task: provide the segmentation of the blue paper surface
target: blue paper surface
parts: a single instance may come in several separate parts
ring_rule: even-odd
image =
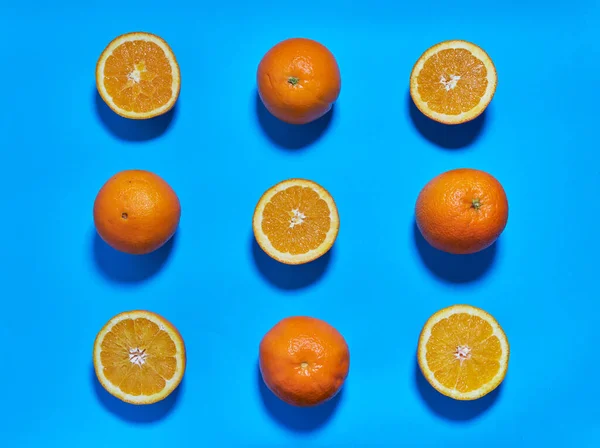
[[[598,141],[600,55],[597,43],[600,13],[599,2],[450,2],[348,1],[82,2],[3,2],[0,11],[1,160],[0,195],[3,246],[0,338],[3,356],[0,365],[0,445],[7,447],[303,447],[600,446],[598,323],[600,308],[598,285],[600,154]],[[131,309],[147,309],[165,316],[182,332],[189,363],[182,386],[163,403],[146,407],[129,406],[108,395],[96,381],[92,365],[92,345],[97,332],[114,314]],[[476,402],[462,403],[441,397],[420,375],[415,358],[418,335],[427,318],[442,307],[459,303],[476,305],[496,316],[512,344],[508,376],[498,391]],[[350,373],[342,393],[329,403],[316,409],[295,409],[281,403],[264,387],[257,369],[258,343],[275,323],[289,315],[309,315],[326,320],[344,334],[351,351]],[[454,257],[435,251],[425,243],[414,226],[414,203],[421,188],[437,174],[458,167],[478,168],[492,173],[506,189],[510,208],[507,228],[494,247],[471,257]],[[165,38],[175,53],[181,66],[182,94],[172,114],[140,123],[122,119],[109,110],[96,93],[94,71],[99,54],[115,36],[132,31],[148,31]],[[293,269],[270,260],[254,242],[250,223],[255,205],[265,189],[289,177],[306,177],[326,187],[337,201],[342,226],[333,251],[315,263]],[[116,253],[97,237],[91,210],[98,190],[111,175],[125,169],[147,169],[160,175],[176,190],[182,205],[181,225],[173,241],[151,256],[136,258]],[[448,39],[470,40],[485,49],[496,64],[499,88],[485,115],[466,125],[448,128],[428,120],[413,106],[408,91],[411,67],[429,46]],[[269,115],[257,98],[255,75],[260,59],[275,43],[290,37],[310,37],[326,45],[339,61],[342,92],[331,114],[303,128],[288,127]]]

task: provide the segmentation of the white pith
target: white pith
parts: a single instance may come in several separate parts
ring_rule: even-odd
[[[461,361],[461,362],[465,360],[470,359],[471,348],[465,345],[460,345],[456,347],[455,357],[456,359]]]
[[[253,221],[253,226],[255,230],[255,236],[259,244],[268,254],[272,254],[278,261],[288,264],[300,264],[309,262],[317,258],[321,255],[322,247],[331,246],[335,240],[337,236],[339,228],[339,218],[336,205],[329,193],[319,185],[311,181],[300,179],[290,179],[276,185],[267,191],[261,198],[255,210]],[[283,253],[274,248],[267,236],[262,231],[262,218],[265,207],[274,195],[293,186],[307,187],[313,189],[328,205],[330,212],[330,227],[323,243],[317,248],[311,250],[305,254],[295,255],[288,253]],[[306,217],[298,210],[297,223],[293,225],[301,224]],[[295,213],[291,210],[291,219]]]
[[[175,330],[166,325],[161,319],[157,318],[154,314],[141,311],[131,311],[122,313],[112,318],[97,336],[94,346],[94,363],[96,372],[98,379],[106,390],[113,395],[127,402],[134,404],[150,404],[159,401],[168,395],[178,386],[185,371],[185,347],[181,339]],[[101,361],[102,343],[105,337],[115,325],[124,320],[129,319],[137,319],[143,318],[153,322],[159,327],[160,331],[164,331],[168,333],[175,344],[176,348],[176,366],[175,373],[171,379],[164,379],[166,384],[163,390],[151,395],[141,395],[137,396],[126,393],[107,379],[104,374],[104,368]],[[128,350],[130,362],[132,363],[132,368],[141,368],[146,361],[147,357],[152,355],[137,347],[130,347]]]
[[[299,225],[303,223],[306,217],[302,212],[297,209],[293,209],[292,211],[292,215],[290,221],[290,228],[294,228],[297,225]]]
[[[108,93],[102,81],[96,84],[103,99],[111,101],[111,108],[116,109],[116,112],[129,118],[142,119],[159,115],[171,109],[178,97],[178,93],[180,88],[180,72],[172,51],[164,41],[156,36],[144,33],[131,33],[120,37],[109,44],[102,54],[98,62],[96,70],[96,80],[103,80],[106,61],[112,54],[116,48],[125,42],[134,41],[147,41],[152,42],[159,46],[164,52],[171,66],[172,78],[172,83],[171,87],[173,95],[166,104],[158,108],[148,112],[134,112],[125,110],[119,107],[112,101],[112,97]],[[127,77],[135,82],[139,82],[141,78],[141,73],[138,69],[134,69]]]
[[[450,75],[450,79],[448,81],[442,74],[440,81],[441,84],[444,85],[445,90],[448,91],[455,88],[458,82],[461,78],[460,76],[454,75]]]
[[[438,44],[427,50],[419,59],[415,65],[411,74],[411,84],[410,89],[411,95],[419,109],[427,106],[427,114],[437,121],[448,124],[457,124],[468,121],[481,114],[489,104],[495,92],[497,81],[497,74],[493,63],[485,51],[471,43],[465,41],[453,40]],[[438,52],[446,49],[465,49],[472,53],[476,58],[482,61],[487,71],[487,88],[478,105],[469,111],[454,115],[443,114],[434,111],[428,108],[427,103],[422,100],[418,91],[418,76],[427,60],[433,55]],[[446,91],[453,89],[461,78],[457,75],[453,75],[450,80],[440,79],[440,83],[444,84]]]
[[[146,349],[140,349],[136,347],[137,348],[131,348],[129,351],[129,359],[131,363],[140,366],[146,363],[146,359],[148,355],[145,350]]]
[[[139,69],[135,69],[135,70],[128,74],[128,79],[129,79],[136,83],[139,83],[141,79],[141,72]]]
[[[426,378],[431,382],[433,387],[445,395],[461,400],[471,400],[479,398],[497,387],[500,383],[506,373],[510,351],[508,342],[503,331],[495,319],[488,313],[478,308],[467,305],[457,305],[440,310],[431,317],[423,329],[419,339],[418,350],[418,357],[421,368],[431,373]],[[493,330],[492,336],[496,336],[500,343],[502,354],[499,360],[500,367],[497,373],[489,382],[478,389],[466,393],[462,393],[447,387],[438,382],[428,366],[426,355],[427,355],[427,343],[431,335],[432,328],[440,321],[449,317],[454,314],[461,314],[463,313],[477,316],[486,321],[492,326]],[[469,361],[467,357],[460,360],[459,356],[468,355],[470,358],[470,348],[463,346],[457,346],[455,357],[463,362]]]

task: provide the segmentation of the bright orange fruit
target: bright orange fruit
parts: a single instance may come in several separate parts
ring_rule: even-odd
[[[107,244],[120,251],[131,254],[147,254],[161,247],[172,237],[178,226],[181,213],[181,207],[177,196],[171,187],[159,176],[151,172],[140,170],[127,170],[118,173],[106,182],[97,195],[93,211],[95,225],[98,233]]]
[[[323,321],[312,317],[297,316],[283,319],[266,334],[260,343],[259,356],[259,364],[263,379],[270,390],[282,400],[289,404],[297,406],[313,406],[323,403],[336,395],[343,385],[349,370],[349,350],[344,338],[335,328]]]
[[[497,83],[497,76],[495,67],[491,59],[485,51],[476,45],[469,42],[458,40],[453,40],[440,43],[430,48],[418,59],[412,71],[410,81],[410,92],[415,105],[428,117],[439,122],[447,124],[457,124],[472,120],[481,114],[486,108],[494,96]]]
[[[312,261],[325,254],[332,246],[337,236],[339,228],[339,218],[336,205],[331,195],[322,187],[314,182],[301,179],[291,179],[279,183],[263,194],[256,207],[253,219],[253,229],[257,242],[266,253],[273,258],[285,264],[300,264]]]
[[[440,310],[429,318],[422,330],[418,345],[418,362],[425,377],[432,386],[442,394],[458,400],[471,400],[479,398],[494,390],[503,380],[507,371],[510,351],[508,341],[503,330],[495,319],[485,311],[469,305],[456,305]]]
[[[116,315],[101,329],[96,338],[93,350],[93,361],[96,374],[103,387],[112,395],[126,402],[134,404],[151,404],[164,399],[180,384],[186,365],[185,343],[176,328],[163,317],[148,311],[131,311]]]
[[[281,120],[293,124],[305,124],[315,120],[326,114],[338,98],[341,88],[341,79],[338,65],[332,53],[323,45],[313,40],[302,38],[293,38],[282,41],[269,50],[260,62],[257,73],[258,92],[266,108],[275,116]]]
[[[502,185],[491,175],[483,171],[472,169],[456,169],[441,174],[430,181],[421,191],[417,199],[415,212],[417,225],[426,241],[436,248],[454,254],[467,254],[477,252],[486,248],[493,244],[505,228],[508,217],[508,201]]]
[[[98,92],[109,107],[118,114],[124,117],[134,119],[147,119],[166,113],[173,107],[178,98],[180,90],[180,70],[172,50],[164,40],[157,36],[149,33],[136,32],[122,35],[116,38],[108,45],[99,58],[96,68],[96,81]]]

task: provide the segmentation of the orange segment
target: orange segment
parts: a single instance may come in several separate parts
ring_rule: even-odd
[[[130,33],[118,37],[110,43],[99,58],[96,70],[96,82],[99,93],[110,108],[120,115],[128,118],[139,119],[150,118],[165,113],[172,108],[178,98],[180,86],[180,74],[178,64],[172,51],[165,41],[159,37],[148,33]]]
[[[434,111],[442,114],[455,115],[472,110],[479,102],[485,93],[488,84],[487,77],[487,70],[484,64],[466,49],[448,49],[439,51],[435,56],[426,60],[418,76],[418,92],[422,101],[426,102],[429,108]]]
[[[419,59],[413,69],[411,76],[411,95],[417,107],[428,117],[445,124],[458,124],[474,119],[484,111],[494,95],[497,82],[496,71],[492,61],[485,51],[471,43],[458,40],[443,42],[428,49]]]
[[[277,250],[281,252],[288,252],[293,255],[304,254],[319,247],[324,241],[331,226],[330,210],[327,204],[316,191],[308,187],[293,186],[274,195],[270,202],[266,204],[263,214],[262,230]]]
[[[292,179],[280,183],[268,190],[261,198],[255,210],[253,221],[253,230],[258,243],[266,253],[276,260],[288,264],[298,264],[310,262],[326,253],[331,247],[336,239],[339,227],[339,219],[335,202],[331,196],[325,189],[314,182],[300,179]]]
[[[123,401],[135,404],[150,404],[166,398],[179,384],[184,373],[186,360],[184,343],[176,329],[162,317],[147,311],[135,311],[122,313],[112,318],[98,334],[94,346],[94,365],[98,379],[107,391]]]
[[[482,397],[496,388],[503,380],[507,369],[509,354],[509,345],[503,330],[492,316],[480,309],[466,305],[456,305],[439,311],[428,320],[422,331],[418,348],[418,356],[419,364],[424,375],[433,387],[443,394],[459,400],[470,400]]]

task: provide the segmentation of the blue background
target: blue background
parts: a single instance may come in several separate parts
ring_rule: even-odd
[[[0,445],[8,447],[234,446],[238,447],[431,446],[600,446],[598,323],[600,312],[598,282],[600,157],[598,139],[600,61],[597,43],[600,9],[594,0],[551,4],[542,1],[508,2],[364,2],[364,7],[337,0],[216,2],[73,2],[2,2],[0,18],[2,107],[0,113],[1,138],[2,283]],[[97,331],[117,312],[142,308],[162,314],[179,328],[187,344],[188,366],[183,385],[166,401],[150,407],[134,407],[115,400],[98,385],[92,370],[92,344]],[[438,309],[458,302],[480,306],[494,315],[507,332],[512,350],[508,375],[500,390],[476,402],[458,403],[442,397],[423,381],[414,358],[421,325]],[[280,318],[305,314],[325,319],[343,333],[351,350],[351,370],[342,393],[332,402],[309,411],[282,405],[262,384],[256,367],[259,340]],[[419,190],[435,175],[458,166],[487,170],[503,183],[511,205],[508,225],[496,246],[468,258],[445,255],[430,248],[415,231],[413,208]],[[174,112],[146,123],[127,121],[110,112],[96,94],[94,72],[98,55],[115,36],[130,31],[150,31],[165,38],[180,60],[183,90]],[[306,177],[324,185],[336,199],[342,223],[333,252],[313,264],[292,268],[270,261],[253,242],[251,220],[256,201],[267,188],[288,177]],[[138,259],[116,253],[95,236],[92,205],[99,188],[114,172],[134,168],[155,171],[172,185],[183,204],[180,228],[172,242],[156,253]],[[256,98],[255,75],[260,58],[275,42],[298,35],[322,41],[336,55],[342,74],[342,93],[331,115],[303,128],[290,128],[271,117]],[[424,118],[409,101],[408,82],[413,63],[430,45],[452,38],[472,40],[492,56],[500,76],[497,92],[485,115],[462,127],[443,127]]]

